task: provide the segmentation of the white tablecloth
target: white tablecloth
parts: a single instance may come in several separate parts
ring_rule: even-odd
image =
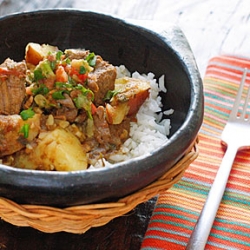
[[[84,0],[25,0],[0,0],[0,16],[16,12],[50,8],[74,8],[104,13],[114,15],[121,18],[126,18],[140,20],[155,21],[157,25],[161,25],[164,29],[164,23],[168,22],[176,24],[180,26],[187,38],[195,55],[202,77],[209,58],[221,53],[241,55],[246,57],[250,56],[249,46],[250,42],[249,1],[247,0],[230,1],[226,0],[207,0],[203,1],[193,0],[180,1],[172,0],[111,0],[107,1],[99,0],[92,1]]]

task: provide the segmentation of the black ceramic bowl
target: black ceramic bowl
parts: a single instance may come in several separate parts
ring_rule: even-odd
[[[24,170],[0,165],[0,196],[8,198],[20,203],[51,205],[56,206],[67,206],[115,200],[134,192],[154,181],[175,165],[186,152],[195,139],[203,119],[203,92],[202,83],[193,54],[185,37],[179,28],[174,26],[168,26],[160,33],[155,32],[113,17],[95,13],[67,9],[61,10],[46,10],[16,14],[0,18],[0,63],[8,57],[17,61],[24,59],[24,48],[28,42],[46,43],[58,46],[62,50],[68,48],[86,48],[100,55],[114,65],[124,64],[131,72],[136,71],[143,73],[154,72],[157,78],[165,74],[165,85],[168,91],[163,96],[164,109],[173,108],[176,112],[170,117],[172,126],[170,139],[162,147],[157,149],[149,156],[142,157],[117,164],[111,168],[104,168],[97,171],[57,172],[51,172]]]

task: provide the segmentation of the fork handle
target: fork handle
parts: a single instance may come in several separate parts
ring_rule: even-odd
[[[238,148],[234,145],[229,145],[223,158],[211,188],[209,192],[208,196],[194,229],[187,245],[186,250],[200,250],[204,249],[218,209],[225,190],[228,179]]]

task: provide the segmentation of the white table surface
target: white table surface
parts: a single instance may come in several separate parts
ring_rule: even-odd
[[[202,77],[204,76],[205,71],[208,60],[212,57],[219,54],[232,54],[246,57],[250,57],[250,4],[249,0],[189,0],[182,1],[170,0],[112,0],[106,1],[96,0],[92,1],[84,0],[31,0],[0,0],[0,16],[16,12],[52,8],[74,8],[110,14],[122,18],[139,20],[144,22],[146,26],[154,20],[154,25],[162,26],[164,28],[165,23],[173,23],[179,26],[183,31],[188,40],[193,51]]]

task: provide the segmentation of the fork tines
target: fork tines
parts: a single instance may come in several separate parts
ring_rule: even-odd
[[[248,117],[246,117],[247,115],[248,101],[250,97],[250,85],[248,88],[247,94],[243,101],[243,106],[241,110],[241,105],[243,93],[244,87],[246,81],[248,70],[249,69],[245,68],[244,69],[240,84],[235,101],[233,107],[232,111],[231,111],[229,119],[231,119],[237,117],[242,119],[246,119]]]

